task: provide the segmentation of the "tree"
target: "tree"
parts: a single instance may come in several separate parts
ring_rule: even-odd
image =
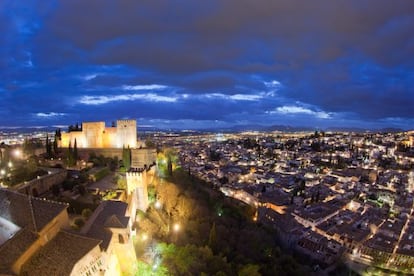
[[[78,229],[82,227],[85,223],[84,219],[81,217],[77,217],[76,219],[75,217],[73,224],[74,222],[74,227]]]
[[[145,141],[145,146],[148,148],[155,148],[156,146],[156,144],[152,141],[150,137],[147,137]]]
[[[86,209],[83,209],[81,214],[83,218],[87,219],[91,216],[92,212],[92,210],[88,208],[84,208]]]
[[[217,240],[216,225],[214,221],[213,224],[210,230],[209,236],[208,245],[214,253],[215,252],[217,251]]]
[[[167,167],[168,175],[171,176],[173,175],[173,169],[177,160],[177,154],[174,149],[170,149],[172,148],[164,150],[164,153],[167,159]]]
[[[52,145],[49,140],[48,134],[47,133],[46,140],[46,154],[47,158],[50,158],[52,155]]]
[[[78,159],[78,155],[77,142],[76,137],[74,141],[73,157],[75,164]]]
[[[128,148],[125,148],[125,146],[123,146],[122,159],[123,165],[126,171],[128,171],[131,167],[131,150],[128,145]]]
[[[68,149],[66,155],[66,164],[69,166],[73,166],[76,161],[74,159],[73,154],[73,150],[70,142],[69,141]]]
[[[53,141],[53,151],[54,155],[57,155],[58,153],[58,144],[56,134]]]
[[[35,146],[32,140],[30,140],[27,138],[25,138],[23,146],[23,152],[28,156],[34,155]],[[5,159],[4,155],[3,158],[4,159]]]
[[[238,276],[258,276],[262,275],[259,273],[260,266],[251,264],[246,264],[248,265],[244,265],[238,272]]]

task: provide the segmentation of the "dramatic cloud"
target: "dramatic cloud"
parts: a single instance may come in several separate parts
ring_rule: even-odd
[[[151,85],[124,85],[122,88],[125,90],[158,90],[166,88],[167,87],[163,85],[159,85],[153,84]]]
[[[240,124],[287,124],[316,127],[338,126],[391,127],[413,128],[414,112],[414,58],[414,2],[410,0],[339,0],[335,1],[265,0],[179,0],[125,0],[121,1],[99,0],[16,1],[5,0],[0,2],[0,96],[0,125],[61,125],[86,120],[112,120],[125,117],[143,120],[142,124],[184,127],[230,126]]]
[[[59,113],[51,112],[47,113],[39,112],[40,113],[36,113],[35,115],[42,118],[47,118],[60,116],[64,116],[67,114],[63,113]]]
[[[272,111],[269,113],[273,113],[275,112],[281,114],[305,114],[309,115],[314,116],[321,119],[327,119],[331,118],[331,115],[328,113],[320,111],[314,111],[310,109],[298,106],[281,106],[283,107],[278,107],[277,106],[276,111]]]
[[[87,105],[100,105],[109,103],[113,102],[124,101],[135,101],[137,100],[145,102],[145,101],[156,102],[175,102],[178,98],[162,96],[151,93],[146,94],[126,94],[122,95],[100,96],[82,96],[79,101],[79,103]]]

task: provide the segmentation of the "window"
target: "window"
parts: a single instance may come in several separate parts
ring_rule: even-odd
[[[125,243],[124,238],[122,234],[118,234],[119,243],[122,244],[124,244]]]

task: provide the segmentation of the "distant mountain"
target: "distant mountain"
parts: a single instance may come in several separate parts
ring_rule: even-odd
[[[404,132],[405,130],[398,128],[391,128],[371,129],[364,128],[348,127],[330,127],[325,130],[325,131],[340,132],[352,132],[361,133],[372,132],[389,133]]]

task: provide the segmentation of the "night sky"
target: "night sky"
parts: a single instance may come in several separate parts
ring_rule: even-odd
[[[112,0],[64,0],[60,1],[38,0],[1,0],[0,5],[0,126],[52,126],[72,124],[84,121],[112,121],[123,118],[138,119],[138,125],[165,128],[204,128],[240,125],[287,125],[317,128],[334,127],[355,127],[372,128],[395,127],[407,129],[414,129],[414,1],[384,0],[311,0]]]

